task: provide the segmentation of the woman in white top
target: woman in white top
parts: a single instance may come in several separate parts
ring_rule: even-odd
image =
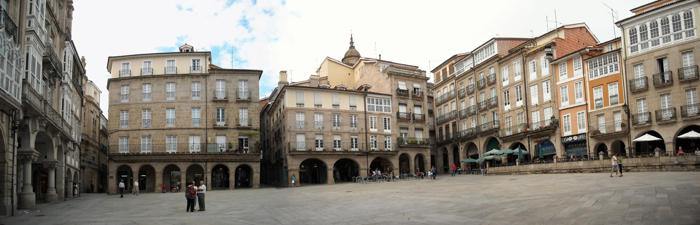
[[[206,187],[205,182],[206,181],[202,180],[200,185],[197,188],[197,195],[199,207],[199,211],[205,211],[205,199]]]
[[[610,177],[613,177],[613,173],[614,171],[615,175],[618,175],[618,161],[617,154],[614,154],[611,158],[611,168],[612,168],[611,172]]]

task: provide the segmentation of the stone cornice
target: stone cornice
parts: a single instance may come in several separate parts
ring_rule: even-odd
[[[243,154],[231,153],[198,153],[194,154],[184,153],[161,153],[139,154],[120,154],[117,153],[108,155],[111,161],[120,163],[145,162],[260,162],[260,155],[256,153]]]

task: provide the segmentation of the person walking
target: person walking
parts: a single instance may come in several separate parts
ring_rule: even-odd
[[[435,167],[434,166],[431,168],[432,178],[434,180],[435,180],[437,176],[437,171]]]
[[[132,193],[134,195],[139,195],[139,183],[136,179],[133,184],[133,188]]]
[[[453,163],[451,165],[450,163],[451,176],[455,176],[456,174],[456,165],[457,164]]]
[[[291,186],[294,187],[295,187],[296,181],[296,177],[297,176],[293,175],[291,177]]]
[[[618,159],[618,165],[619,177],[622,177],[623,175],[623,156],[620,156]]]
[[[205,211],[205,199],[206,187],[205,182],[206,181],[202,180],[200,185],[197,188],[197,199],[199,207],[199,210],[197,211]]]
[[[610,177],[613,177],[612,173],[613,174],[614,172],[617,176],[618,174],[618,169],[619,171],[618,162],[617,154],[614,154],[611,158],[611,168],[612,168],[611,172]]]
[[[120,198],[123,198],[124,191],[125,189],[125,185],[123,180],[120,180],[119,184],[118,185],[119,190],[120,194]]]
[[[185,195],[187,201],[186,212],[194,212],[195,201],[196,195],[196,191],[197,193],[194,182],[193,180],[186,188]]]

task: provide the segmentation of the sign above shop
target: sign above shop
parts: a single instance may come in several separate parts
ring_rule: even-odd
[[[584,133],[581,134],[568,136],[566,136],[561,138],[561,140],[562,144],[566,144],[576,142],[586,141],[586,134]]]

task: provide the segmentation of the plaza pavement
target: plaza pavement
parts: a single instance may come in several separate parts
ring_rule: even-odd
[[[554,174],[503,176],[460,175],[455,177],[442,176],[437,180],[416,180],[386,183],[322,185],[294,188],[269,188],[226,191],[211,191],[207,193],[207,212],[186,213],[184,193],[127,195],[121,200],[118,195],[84,194],[79,198],[63,202],[39,205],[38,209],[15,217],[0,218],[0,224],[26,224],[30,225],[59,224],[198,224],[296,224],[300,225],[327,224],[597,224],[605,225],[614,224],[700,224],[700,172],[650,172],[646,173],[626,173],[624,177],[609,178],[607,174]]]

